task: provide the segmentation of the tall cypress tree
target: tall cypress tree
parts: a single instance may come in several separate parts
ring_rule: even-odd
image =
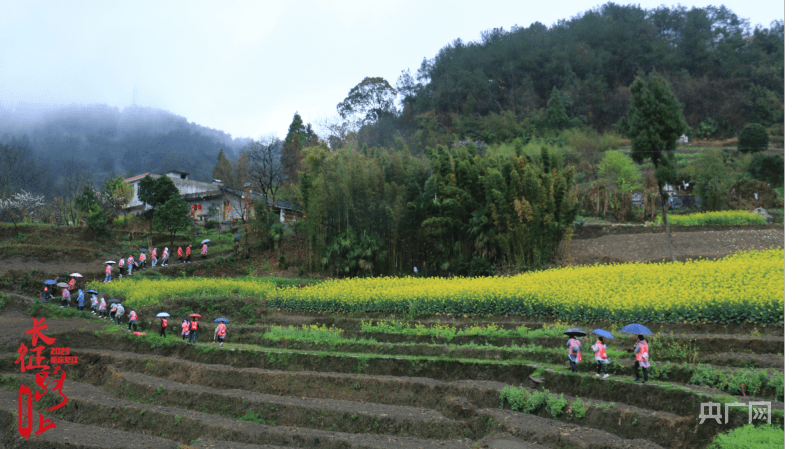
[[[676,177],[676,165],[675,156],[676,142],[687,126],[682,112],[683,106],[678,100],[667,80],[654,71],[644,78],[638,77],[630,87],[632,98],[628,113],[629,123],[629,133],[632,143],[632,159],[639,164],[649,161],[654,165],[658,188],[661,199],[664,226],[672,260],[676,260],[668,221],[666,204],[668,200],[663,188],[664,183],[673,182]]]

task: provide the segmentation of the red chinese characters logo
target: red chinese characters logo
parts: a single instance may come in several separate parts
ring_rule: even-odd
[[[19,355],[14,363],[19,364],[21,372],[38,370],[35,374],[36,391],[32,391],[27,385],[22,384],[19,389],[18,396],[18,432],[27,440],[33,429],[33,402],[39,402],[48,391],[54,392],[61,396],[61,401],[56,405],[41,409],[43,411],[53,411],[66,405],[68,399],[62,392],[63,385],[65,378],[65,373],[58,365],[51,370],[46,358],[41,352],[47,348],[39,344],[39,340],[48,345],[55,343],[56,339],[45,335],[43,331],[50,327],[44,323],[46,318],[33,318],[33,327],[24,333],[31,336],[31,344],[29,348],[23,341],[17,351]],[[77,363],[77,357],[55,357],[54,354],[69,354],[69,348],[51,348],[50,363]],[[37,437],[47,430],[57,428],[55,424],[38,412],[38,425],[34,433]],[[58,360],[70,358],[69,362]]]

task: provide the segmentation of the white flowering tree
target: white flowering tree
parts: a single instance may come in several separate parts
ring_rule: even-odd
[[[16,224],[32,214],[38,208],[44,205],[44,196],[37,196],[23,190],[21,192],[13,194],[10,198],[4,199],[0,199],[0,216],[4,220],[10,220],[16,227]]]

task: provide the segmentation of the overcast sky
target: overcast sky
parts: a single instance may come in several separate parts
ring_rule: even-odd
[[[187,118],[191,122],[228,132],[234,137],[255,137],[272,133],[284,138],[294,112],[298,111],[307,123],[336,115],[335,107],[365,76],[382,77],[394,85],[402,70],[410,68],[414,75],[424,57],[432,58],[442,46],[458,38],[468,41],[479,40],[481,31],[499,27],[526,26],[538,21],[548,26],[603,4],[596,1],[575,0],[561,1],[381,1],[377,0],[317,1],[131,1],[127,2],[87,1],[55,2],[0,0],[0,106],[13,109],[20,103],[51,104],[107,104],[122,109],[134,104],[164,109]],[[784,19],[784,1],[733,0],[722,3],[753,26]],[[658,7],[663,1],[635,1],[646,9]],[[686,1],[682,5],[701,7],[718,3]]]

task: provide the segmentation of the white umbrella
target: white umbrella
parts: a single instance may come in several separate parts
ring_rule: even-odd
[[[210,243],[211,241],[210,239],[206,239],[202,241],[201,244],[203,244]]]
[[[156,317],[170,317],[170,314],[166,312],[161,312],[156,315]]]
[[[74,273],[70,274],[71,277],[75,277],[79,278],[84,277],[79,273]]]

